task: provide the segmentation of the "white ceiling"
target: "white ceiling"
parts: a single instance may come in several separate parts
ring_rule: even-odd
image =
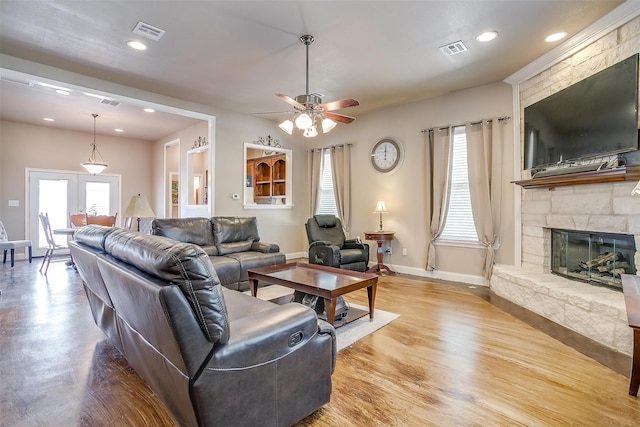
[[[146,91],[245,114],[291,111],[290,107],[273,95],[280,92],[294,97],[305,93],[305,48],[297,38],[306,33],[316,38],[310,49],[310,92],[322,93],[325,102],[354,97],[362,105],[339,111],[354,117],[386,107],[413,102],[496,81],[502,80],[560,44],[543,42],[545,35],[566,30],[570,38],[624,2],[620,0],[482,0],[464,1],[434,0],[413,1],[381,0],[257,0],[165,1],[131,0],[87,1],[69,0],[1,0],[0,5],[0,53]],[[3,80],[15,76],[7,69],[2,71],[0,114],[1,119],[42,125],[45,116],[57,119],[51,126],[91,132],[93,127],[92,113],[98,113],[98,133],[109,134],[116,127],[124,129],[123,136],[154,140],[189,125],[192,119],[164,113],[143,113],[140,105],[123,102],[119,107],[104,105],[76,90],[65,97],[39,85],[27,86]],[[159,41],[147,40],[131,32],[139,20],[167,31]],[[469,50],[446,58],[438,47],[461,40]],[[485,30],[498,30],[498,39],[482,44],[474,38]],[[150,47],[144,52],[134,51],[125,45],[131,39],[143,40]],[[278,115],[261,116],[276,120]]]

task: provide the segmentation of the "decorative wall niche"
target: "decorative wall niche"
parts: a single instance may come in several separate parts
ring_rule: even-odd
[[[243,177],[244,199],[243,204],[246,209],[289,209],[293,207],[292,192],[292,151],[272,144],[244,143],[244,172]],[[259,141],[265,141],[262,137]],[[269,137],[269,141],[274,141]]]

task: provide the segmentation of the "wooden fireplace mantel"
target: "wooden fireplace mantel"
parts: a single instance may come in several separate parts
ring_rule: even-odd
[[[511,182],[521,186],[526,189],[539,188],[547,188],[551,189],[555,187],[574,185],[581,185],[602,183],[640,180],[640,165],[634,166],[626,166],[614,168],[603,169],[596,171],[581,172],[569,174],[528,179],[524,180],[512,181]]]

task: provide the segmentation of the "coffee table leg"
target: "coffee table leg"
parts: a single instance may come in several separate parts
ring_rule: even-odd
[[[375,285],[368,286],[367,288],[369,307],[369,316],[370,320],[373,320],[374,316],[374,309],[376,292],[377,288],[377,284],[373,284]]]
[[[334,325],[335,319],[336,304],[337,298],[329,299],[331,298],[324,298],[325,306],[325,311],[327,318],[327,322],[331,324],[332,325]]]
[[[629,391],[629,395],[633,396],[637,396],[640,385],[640,329],[636,328],[633,329],[634,335],[634,343],[632,363],[632,369],[631,374]]]
[[[253,297],[257,297],[258,284],[259,280],[255,279],[251,279],[250,282],[251,289],[251,293]]]

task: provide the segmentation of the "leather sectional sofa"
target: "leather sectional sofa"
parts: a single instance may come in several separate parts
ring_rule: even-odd
[[[335,331],[331,325],[318,319],[314,311],[300,304],[277,305],[221,286],[210,257],[198,246],[162,237],[109,227],[90,225],[77,229],[70,249],[85,287],[95,322],[122,352],[128,362],[183,426],[291,426],[330,401],[331,379],[336,357]]]
[[[189,218],[155,219],[152,224],[152,234],[167,237],[178,241],[195,244],[201,247],[209,256],[222,285],[231,289],[245,291],[249,289],[248,275],[247,271],[252,268],[281,264],[286,262],[286,256],[279,251],[279,245],[260,242],[256,217],[213,217],[209,218]]]

